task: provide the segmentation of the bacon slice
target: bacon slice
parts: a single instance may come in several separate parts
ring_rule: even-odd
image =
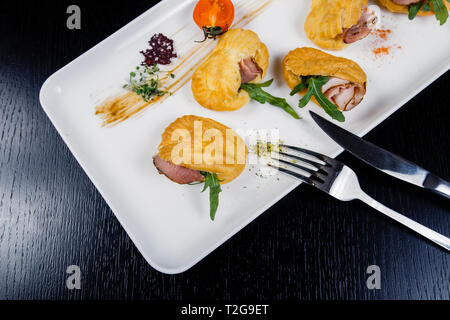
[[[241,76],[241,83],[246,83],[250,82],[263,73],[262,69],[257,65],[253,58],[247,58],[242,60],[239,64]]]
[[[327,98],[333,103],[342,111],[346,111],[350,110],[359,104],[362,100],[365,94],[365,90],[364,86],[345,80],[334,77],[331,77],[327,83],[322,86],[322,91]]]
[[[355,42],[364,38],[369,34],[372,28],[375,24],[377,17],[373,14],[367,11],[367,9],[363,9],[362,15],[356,24],[349,28],[343,30],[342,38],[344,42],[348,44]]]
[[[199,171],[180,166],[176,165],[164,160],[157,155],[153,157],[153,162],[155,166],[158,170],[160,174],[164,174],[171,180],[177,183],[182,184],[186,184],[196,182],[200,182],[204,180],[204,177]]]
[[[330,77],[327,83],[322,86],[322,92],[324,93],[327,91],[331,88],[349,83],[349,81],[345,80],[335,77]]]
[[[401,5],[409,5],[415,3],[417,3],[422,1],[424,0],[391,0],[395,3]]]

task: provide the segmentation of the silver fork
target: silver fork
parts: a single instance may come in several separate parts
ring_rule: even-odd
[[[280,158],[276,159],[272,157],[272,159],[279,162],[302,170],[310,174],[309,176],[269,163],[270,166],[282,172],[295,177],[306,183],[319,189],[342,201],[349,201],[358,199],[398,222],[411,229],[449,251],[450,251],[450,239],[400,214],[378,202],[366,194],[360,187],[357,176],[352,169],[338,161],[322,154],[301,148],[287,145],[280,145],[281,149],[293,150],[310,156],[311,159],[306,158],[299,155],[295,155],[280,151],[278,154],[295,161],[300,161],[309,165],[312,169],[297,162],[287,161]]]

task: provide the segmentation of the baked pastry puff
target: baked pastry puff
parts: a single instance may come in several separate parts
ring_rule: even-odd
[[[154,163],[160,173],[164,174],[173,181],[181,184],[185,184],[204,180],[204,176],[200,172],[207,172],[217,174],[221,184],[226,184],[237,178],[241,174],[245,167],[248,150],[242,138],[230,128],[218,122],[208,118],[204,118],[192,115],[187,115],[177,119],[168,126],[162,134],[161,142],[158,148],[158,154],[154,158]]]
[[[222,36],[206,61],[201,64],[193,74],[191,86],[194,98],[201,105],[206,108],[218,111],[233,111],[242,107],[249,102],[250,98],[247,92],[239,89],[242,83],[259,83],[265,76],[269,63],[269,54],[266,46],[253,31],[238,28],[229,30]]]
[[[396,13],[403,13],[408,14],[409,10],[408,9],[409,4],[420,2],[421,1],[415,0],[416,1],[410,0],[401,0],[397,1],[393,0],[377,0],[378,3],[390,11]],[[430,3],[430,10],[427,11],[421,10],[418,11],[417,15],[422,16],[426,16],[433,15],[435,14],[432,5],[432,3]],[[443,1],[443,2],[447,8],[447,10],[450,10],[450,3],[446,0]]]
[[[366,84],[367,78],[365,73],[359,65],[353,61],[348,59],[331,55],[317,49],[306,47],[302,47],[289,52],[285,57],[282,64],[283,74],[286,82],[292,90],[301,83],[307,76],[319,76],[328,77],[328,81],[321,88],[323,94],[335,105],[342,111],[350,110],[361,102],[366,92]],[[298,93],[304,95],[307,91],[306,87]],[[311,98],[318,104],[317,99]]]
[[[312,0],[312,8],[306,19],[304,27],[308,38],[317,45],[325,49],[332,50],[340,50],[344,48],[349,44],[365,37],[369,34],[372,27],[374,27],[377,17],[367,10],[368,0]]]
[[[163,174],[176,183],[183,184],[204,183],[203,192],[209,187],[210,211],[210,218],[214,221],[219,202],[219,195],[221,191],[221,184],[229,183],[241,174],[245,167],[248,150],[243,140],[231,129],[222,124],[211,119],[188,115],[177,119],[166,128],[162,135],[160,144],[158,148],[158,154],[153,157],[153,162],[159,173]]]

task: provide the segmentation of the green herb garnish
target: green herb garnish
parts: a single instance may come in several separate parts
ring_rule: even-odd
[[[200,173],[205,177],[203,192],[209,187],[210,191],[210,218],[214,221],[219,202],[219,194],[222,190],[221,191],[220,181],[215,173],[203,172]]]
[[[431,4],[432,3],[435,14],[437,20],[440,21],[440,25],[442,25],[447,21],[449,14],[446,6],[442,0],[430,0]]]
[[[263,83],[256,84],[250,83],[242,83],[240,89],[245,90],[249,94],[251,98],[263,104],[267,102],[272,105],[279,107],[290,114],[290,115],[296,119],[300,118],[293,108],[287,103],[286,99],[272,96],[272,95],[266,92],[261,88],[265,87],[269,87],[272,83],[273,79],[270,80]]]
[[[201,28],[204,33],[204,39],[201,41],[196,41],[194,42],[200,43],[204,42],[207,39],[211,39],[215,40],[217,36],[222,35],[226,30],[225,31],[219,26],[215,26],[207,27],[205,26]]]
[[[136,72],[130,72],[129,82],[122,87],[134,92],[142,97],[145,102],[152,100],[156,96],[161,96],[167,93],[167,92],[159,90],[159,79],[158,74],[160,70],[157,65],[152,65],[154,66],[148,67],[149,66],[136,67]]]
[[[422,5],[422,2],[417,2],[419,3],[414,3],[409,5],[408,8],[408,17],[411,21],[412,20],[415,18],[419,11]]]
[[[311,98],[314,96],[319,105],[324,109],[324,111],[334,119],[341,122],[345,122],[345,118],[343,114],[334,103],[331,102],[323,93],[321,89],[323,85],[327,83],[330,77],[320,76],[309,76],[307,77],[302,77],[300,84],[295,87],[291,93],[296,91],[296,88],[302,88],[300,91],[307,87],[308,89],[305,95],[300,99],[299,103],[299,107],[302,108],[307,105]],[[301,83],[305,83],[305,87],[300,86]]]
[[[436,18],[442,26],[447,20],[449,15],[447,8],[442,0],[425,0],[420,2],[412,4],[408,6],[408,17],[411,21],[415,18],[419,11],[419,10],[424,11],[430,11],[431,9],[430,3],[432,4],[435,14]],[[446,2],[450,2],[449,0]]]
[[[296,85],[290,93],[290,96],[293,96],[298,93],[307,88],[307,84],[306,81],[302,81],[297,85]]]

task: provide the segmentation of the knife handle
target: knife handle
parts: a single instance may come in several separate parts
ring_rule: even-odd
[[[372,207],[382,213],[412,230],[442,247],[448,251],[450,251],[450,239],[439,233],[422,225],[415,221],[405,216],[400,214],[393,210],[385,206],[372,198],[362,191],[361,192],[358,197],[359,199]]]
[[[428,174],[425,180],[424,179],[423,187],[434,192],[446,197],[450,199],[450,183],[432,174]]]

